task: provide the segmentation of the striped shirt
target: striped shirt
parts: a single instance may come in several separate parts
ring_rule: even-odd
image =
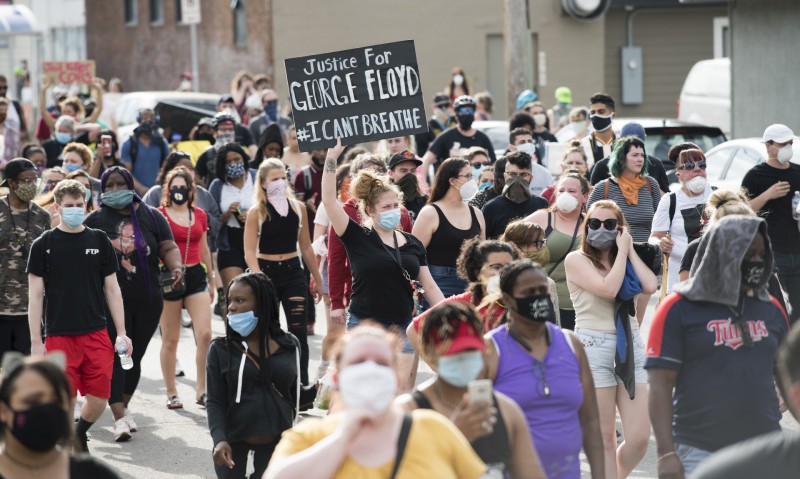
[[[587,209],[595,202],[607,199],[616,203],[620,208],[629,226],[630,233],[634,242],[647,242],[651,231],[652,220],[660,200],[661,195],[657,181],[649,176],[645,176],[650,184],[650,189],[646,184],[639,189],[638,205],[629,205],[625,199],[618,184],[613,178],[604,180],[595,185],[587,203]],[[608,182],[608,197],[605,196],[606,182]]]

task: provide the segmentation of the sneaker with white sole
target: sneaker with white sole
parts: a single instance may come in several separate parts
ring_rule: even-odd
[[[132,417],[129,410],[126,408],[124,411],[125,416],[124,414],[123,420],[124,419],[128,425],[130,432],[137,432],[138,427],[136,423]]]
[[[124,417],[114,422],[114,437],[116,442],[125,442],[131,438],[131,432],[128,423]]]

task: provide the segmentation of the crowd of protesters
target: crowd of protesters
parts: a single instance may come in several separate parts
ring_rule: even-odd
[[[571,90],[558,87],[551,109],[530,90],[521,92],[509,124],[507,151],[499,154],[473,121],[492,119],[490,94],[472,94],[466,73],[456,67],[444,91],[435,95],[428,133],[301,153],[289,111],[284,115],[266,77],[240,71],[212,117],[200,119],[186,140],[194,151],[179,150],[163,136],[166,126],[152,109],[141,109],[132,137],[122,139],[101,123],[104,83],[96,80],[87,103],[45,83],[39,96],[43,116],[33,135],[18,105],[0,96],[3,179],[0,196],[0,355],[4,355],[0,402],[0,477],[14,478],[47,471],[47,477],[116,477],[108,468],[70,451],[89,453],[88,432],[109,405],[114,419],[114,441],[129,442],[137,432],[135,395],[149,341],[160,329],[165,406],[171,410],[185,407],[176,390],[176,355],[184,315],[193,329],[197,370],[195,402],[207,411],[214,470],[218,478],[360,477],[515,478],[580,478],[582,452],[592,478],[627,478],[647,453],[652,424],[659,477],[796,477],[800,438],[779,429],[782,412],[800,413],[800,336],[793,324],[800,315],[800,210],[791,198],[800,188],[800,165],[791,162],[794,133],[786,125],[769,125],[762,134],[768,160],[746,173],[741,191],[717,190],[706,181],[707,159],[697,144],[679,143],[668,151],[679,181],[671,191],[662,162],[646,151],[644,127],[633,121],[614,132],[615,99],[599,92],[574,108]],[[320,358],[312,358],[307,338],[315,333],[317,302],[325,312],[326,332]],[[558,166],[546,155],[558,129],[571,133]],[[646,338],[639,330],[660,281],[663,292]],[[416,377],[420,357],[437,374],[419,385]],[[317,406],[328,410],[326,418],[299,420],[299,412]],[[224,320],[225,336],[211,339],[213,317]],[[318,360],[321,367],[309,375],[309,363]]]

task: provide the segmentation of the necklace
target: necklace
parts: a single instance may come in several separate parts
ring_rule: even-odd
[[[37,476],[43,470],[47,468],[57,461],[61,456],[61,451],[57,451],[53,458],[44,463],[45,464],[34,465],[21,461],[11,456],[7,448],[3,452],[5,457],[6,457],[13,463],[30,471],[32,475]]]
[[[545,365],[543,361],[540,361],[534,357],[533,365],[535,373],[543,386],[543,392],[546,397],[550,397],[550,389],[548,385],[546,376]],[[522,346],[526,350],[531,354],[534,348],[520,335],[515,331],[511,330],[508,323],[506,323],[506,329],[510,337]],[[549,328],[546,328],[546,340],[548,347],[551,341]]]
[[[454,410],[457,408],[461,401],[456,401],[454,402],[444,396],[439,387],[438,380],[433,383],[432,388],[438,400],[440,401],[450,408]]]

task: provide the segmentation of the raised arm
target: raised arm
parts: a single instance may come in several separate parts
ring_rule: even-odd
[[[39,100],[39,107],[42,119],[47,126],[51,132],[55,132],[55,120],[50,114],[47,110],[46,91],[52,85],[47,78],[42,80],[42,86],[40,91]]]
[[[610,271],[605,277],[601,275],[590,261],[579,251],[572,252],[566,257],[565,268],[568,282],[573,284],[593,294],[610,299],[615,299],[624,278],[626,267],[626,261],[631,249],[631,237],[625,229],[617,237],[618,253]]]
[[[85,121],[87,123],[92,123],[96,122],[102,112],[103,106],[103,92],[99,82],[101,81],[96,77],[93,82],[90,86],[90,88],[94,94],[92,95],[96,101],[96,106],[92,113]]]
[[[337,161],[344,149],[341,143],[341,139],[337,139],[337,144],[333,147],[328,149],[326,157],[322,180],[322,200],[329,217],[331,225],[338,237],[343,235],[349,223],[350,219],[337,199],[336,182],[335,174],[337,165]]]

